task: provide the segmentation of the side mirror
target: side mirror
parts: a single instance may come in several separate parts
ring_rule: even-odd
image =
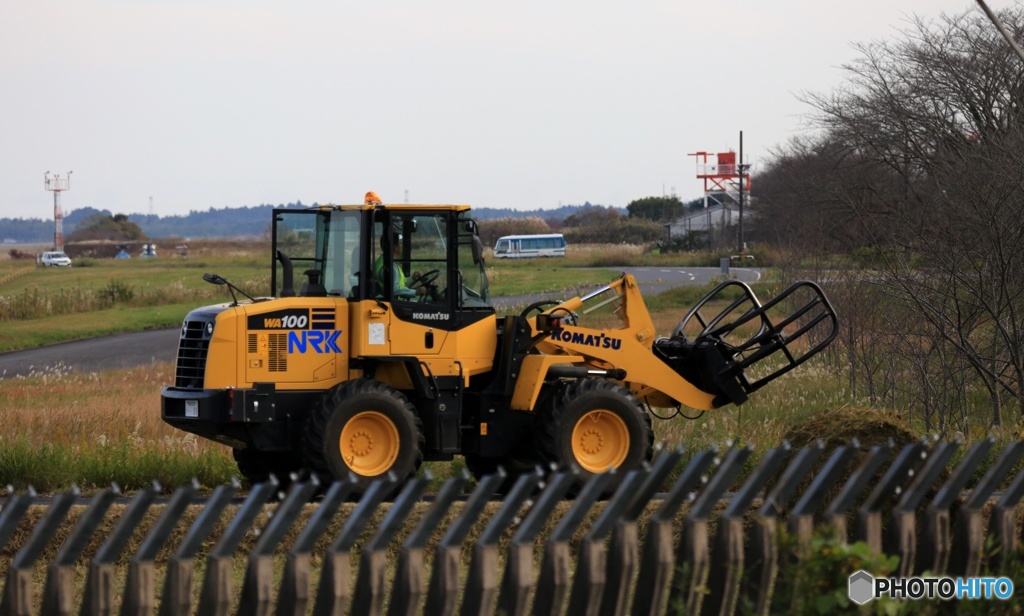
[[[217,274],[205,273],[203,276],[203,280],[209,283],[217,285],[222,285],[226,284],[226,280]]]

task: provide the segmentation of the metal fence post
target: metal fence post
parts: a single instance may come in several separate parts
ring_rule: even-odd
[[[560,616],[563,612],[570,582],[572,557],[570,551],[569,542],[593,504],[607,490],[616,472],[612,470],[594,476],[588,481],[574,501],[572,506],[556,526],[545,545],[533,605],[533,614],[537,616]]]
[[[114,499],[120,494],[120,490],[115,484],[110,488],[93,497],[70,535],[66,539],[54,560],[48,568],[47,576],[41,608],[41,612],[48,615],[52,614],[69,615],[77,611],[74,602],[74,583],[75,575],[74,566]]]
[[[888,500],[897,494],[898,490],[926,455],[924,444],[920,441],[905,446],[858,510],[858,519],[856,539],[867,543],[877,554],[883,552],[882,519],[882,509]]]
[[[953,551],[950,555],[948,573],[955,576],[977,577],[986,558],[983,510],[990,497],[1024,453],[1024,441],[1015,441],[1005,448],[996,462],[972,491],[966,502],[958,511],[957,522],[954,531]]]
[[[273,582],[273,558],[275,550],[290,526],[319,487],[319,481],[314,473],[306,483],[294,483],[298,479],[295,475],[291,477],[293,483],[283,502],[277,507],[270,521],[260,534],[257,544],[248,557],[247,567],[237,613],[249,616],[264,616],[270,612],[270,606]]]
[[[534,550],[537,537],[556,505],[560,502],[579,479],[576,473],[559,471],[545,487],[510,541],[509,549],[506,556],[505,571],[499,592],[497,605],[500,613],[510,616],[522,616],[526,614],[530,598],[530,591],[535,586],[534,569]]]
[[[606,580],[600,613],[607,616],[625,614],[629,606],[629,599],[640,560],[640,546],[637,520],[654,496],[662,487],[682,456],[682,450],[660,455],[654,461],[639,487],[631,494],[625,494],[629,502],[613,529],[608,554]],[[684,469],[670,490],[690,493],[700,482],[705,470],[715,459],[718,450],[698,452]]]
[[[400,548],[388,612],[389,616],[414,616],[420,613],[420,606],[426,587],[425,573],[426,567],[424,552],[428,540],[438,528],[442,520],[469,480],[469,473],[464,470],[460,476],[448,478],[439,491],[433,504]]]
[[[482,477],[463,508],[459,516],[449,527],[440,541],[435,551],[431,577],[426,600],[424,613],[433,616],[450,616],[456,613],[458,596],[460,589],[461,548],[462,544],[489,500],[504,482],[506,478],[505,471],[499,467],[497,473]]]
[[[826,523],[831,524],[838,542],[845,543],[849,542],[848,516],[858,498],[889,456],[894,446],[893,441],[890,437],[887,444],[873,446],[861,464],[850,476],[840,492],[828,506],[824,515]]]
[[[157,554],[167,540],[172,530],[179,522],[182,515],[199,489],[198,483],[194,478],[190,483],[177,489],[139,548],[130,560],[125,587],[125,593],[120,612],[121,616],[148,616],[153,614],[156,604],[156,574],[154,562]]]
[[[649,520],[632,607],[632,614],[660,614],[668,607],[664,604],[668,595],[670,605],[681,605],[681,596],[692,592],[707,571],[707,517],[718,498],[741,467],[749,449],[730,449],[711,481],[698,498],[690,513],[684,521],[678,548],[674,547],[672,521],[698,484],[704,480],[707,469],[716,461],[718,450],[709,450],[696,454]]]
[[[169,558],[159,611],[160,616],[173,616],[192,613],[192,591],[194,567],[194,559],[199,550],[233,496],[240,486],[235,478],[230,484],[217,487],[207,502],[201,513],[192,525],[173,556]]]
[[[670,587],[676,602],[670,599],[670,605],[683,605],[688,613],[699,613],[703,605],[712,566],[709,521],[712,512],[722,496],[738,475],[752,451],[748,446],[730,449],[708,484],[693,504],[683,522],[682,536],[679,543],[678,554],[674,559],[669,555],[665,575],[655,575],[671,580],[674,563],[680,563],[682,567],[676,566],[677,579]],[[647,578],[642,572],[639,587],[644,589],[643,593],[637,593],[634,613],[639,612],[636,608],[637,603],[650,602],[640,613],[651,614],[661,613],[660,609],[666,587],[644,587]],[[651,522],[657,530],[648,533],[648,542],[659,538],[664,543],[670,543],[672,528],[668,512],[659,510]]]
[[[940,443],[928,458],[924,467],[901,497],[893,509],[890,528],[890,553],[894,552],[900,556],[898,575],[902,577],[911,577],[919,564],[917,560],[917,534],[916,515],[917,509],[936,480],[958,447],[960,443]]]
[[[329,548],[324,557],[313,611],[316,616],[339,615],[346,613],[352,592],[351,585],[351,551],[364,527],[372,517],[380,503],[392,490],[397,482],[397,478],[393,472],[389,471],[385,478],[374,481],[366,492],[361,496],[358,504],[341,529],[338,536]]]
[[[955,470],[950,478],[937,494],[925,511],[925,529],[922,536],[924,540],[918,557],[919,571],[929,571],[935,575],[942,575],[947,572],[952,548],[951,516],[950,509],[973,474],[994,444],[994,439],[988,438],[973,445]]]
[[[376,532],[362,551],[358,571],[351,611],[352,616],[374,616],[383,613],[383,604],[386,582],[387,550],[392,539],[405,521],[427,485],[432,479],[432,475],[428,471],[406,483],[401,492],[389,509]]]
[[[714,562],[719,563],[723,573],[709,578],[709,593],[704,602],[704,612],[730,614],[735,612],[740,600],[742,584],[745,574],[745,540],[744,519],[755,497],[782,466],[790,453],[790,445],[784,442],[782,446],[769,450],[762,457],[758,466],[748,477],[746,481],[727,506],[719,520],[719,527],[716,537],[713,558]]]
[[[492,614],[495,610],[498,581],[498,570],[499,556],[498,543],[501,537],[517,517],[522,506],[537,488],[543,479],[542,470],[538,467],[534,472],[521,475],[506,498],[503,505],[492,519],[473,548],[472,558],[464,594],[464,599],[460,613],[464,616]]]
[[[203,583],[197,612],[199,616],[226,616],[231,608],[234,597],[232,574],[232,563],[234,553],[266,503],[277,491],[279,483],[274,475],[270,475],[267,481],[255,485],[215,547],[207,558]]]
[[[82,603],[81,616],[109,615],[113,613],[115,569],[116,561],[161,488],[159,484],[154,481],[152,486],[138,492],[105,542],[100,548],[90,564]]]
[[[354,475],[350,474],[346,480],[333,482],[318,505],[314,513],[286,556],[285,566],[279,590],[276,611],[276,616],[304,616],[312,597],[311,591],[312,581],[312,551],[340,506],[347,498],[357,481]]]
[[[779,527],[778,518],[786,508],[789,501],[803,479],[817,461],[825,448],[820,440],[817,444],[805,447],[800,450],[783,473],[778,482],[766,497],[764,503],[757,513],[752,531],[752,551],[756,556],[752,561],[751,574],[747,588],[747,595],[756,605],[755,612],[759,614],[769,614],[779,566],[779,556],[778,543]]]
[[[789,531],[796,539],[798,543],[798,553],[802,559],[806,555],[813,535],[815,515],[826,493],[836,482],[838,478],[856,452],[858,445],[855,443],[848,446],[838,446],[820,471],[816,474],[810,486],[800,498],[790,513],[788,520]]]
[[[1016,507],[1024,496],[1024,469],[1022,469],[997,503],[992,512],[989,527],[998,547],[999,558],[998,571],[1005,571],[1008,561],[1018,548],[1017,517]]]
[[[43,550],[59,528],[80,493],[77,487],[73,485],[70,490],[57,496],[49,508],[44,518],[36,524],[28,541],[17,553],[10,564],[7,574],[3,597],[0,601],[0,613],[4,616],[31,616],[35,611],[33,606],[34,566]]]
[[[606,582],[607,570],[606,539],[630,503],[631,495],[639,488],[647,474],[647,469],[634,469],[628,473],[598,518],[582,540],[577,558],[577,565],[570,593],[568,612],[574,616],[581,615],[593,616],[598,614]]]
[[[37,495],[34,489],[30,485],[25,493],[12,493],[0,512],[0,550],[4,547],[9,539],[16,529],[32,501]]]
[[[675,556],[667,556],[668,559],[682,565],[683,571],[676,567],[675,579],[672,579],[671,564],[666,581],[670,582],[669,591],[669,599],[670,603],[689,592],[695,569],[706,565],[706,554],[702,553],[696,546],[700,544],[700,539],[694,538],[701,533],[701,523],[683,520],[683,537],[679,542]],[[702,482],[706,480],[706,475],[719,456],[717,447],[695,454],[670,489],[663,503],[655,513],[664,515],[669,510],[678,511]],[[656,588],[647,584],[659,581],[656,577],[651,579],[641,577],[638,584],[641,593],[647,595],[656,594],[658,597],[651,597],[660,603],[664,595],[665,588]],[[624,614],[626,596],[621,596],[618,614]],[[651,548],[668,547],[671,551],[671,538],[669,544]],[[646,542],[657,540],[649,534]],[[692,541],[687,539],[687,534],[691,534]]]

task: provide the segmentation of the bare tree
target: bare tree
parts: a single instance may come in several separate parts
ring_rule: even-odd
[[[905,369],[920,376],[916,399],[927,408],[939,403],[946,412],[966,408],[966,388],[980,385],[989,397],[993,425],[1001,423],[1005,398],[1020,401],[1024,395],[1024,315],[1020,304],[1024,290],[1024,85],[1024,65],[981,12],[970,12],[931,20],[912,19],[898,40],[859,45],[860,58],[844,67],[849,78],[845,86],[827,95],[805,94],[820,136],[779,151],[768,168],[769,178],[758,178],[768,194],[759,200],[772,212],[761,220],[772,220],[785,211],[785,222],[775,222],[774,234],[803,249],[868,250],[876,257],[872,280],[882,288],[893,313],[911,316],[875,329],[875,336],[901,341],[907,352],[890,349],[905,360]],[[880,366],[878,343],[848,331],[864,382],[873,390]],[[1017,7],[1000,15],[1018,39],[1024,22],[1024,9]],[[856,310],[873,308],[862,303]]]

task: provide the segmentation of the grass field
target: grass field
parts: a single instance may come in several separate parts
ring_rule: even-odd
[[[0,481],[52,490],[76,482],[96,489],[115,479],[127,487],[138,487],[154,477],[166,485],[179,485],[194,474],[207,486],[224,482],[236,471],[227,449],[175,431],[159,421],[159,388],[171,380],[172,366],[158,365],[105,374],[42,373],[26,378],[0,380],[0,431]],[[53,315],[22,318],[0,318],[0,351],[118,332],[177,326],[190,308],[227,300],[224,289],[204,282],[200,276],[207,271],[217,272],[256,294],[265,294],[268,283],[263,256],[236,244],[221,250],[211,246],[191,257],[124,261],[96,260],[68,269],[35,269],[16,275],[23,263],[0,258],[0,295],[8,303],[44,307]],[[825,409],[868,406],[848,391],[842,378],[815,361],[759,391],[747,404],[705,414],[694,420],[655,421],[657,438],[668,446],[684,446],[691,450],[732,441],[751,441],[760,448],[775,446],[792,426]],[[590,265],[604,257],[620,264],[670,259],[666,256],[651,257],[633,246],[579,247],[571,258],[489,262],[488,267],[496,296],[566,288],[589,289],[609,281],[615,269],[579,270],[568,265]],[[645,299],[659,335],[669,335],[685,312],[708,291],[704,287],[682,287]],[[613,326],[616,320],[608,308],[586,317],[582,324],[591,327]],[[773,284],[761,284],[756,289],[762,300],[779,292]],[[451,472],[447,463],[433,470],[441,480]],[[128,465],[134,469],[126,478],[111,476]]]
[[[204,272],[218,273],[253,296],[270,294],[269,262],[258,245],[246,250],[244,245],[232,244],[220,250],[211,245],[186,258],[171,257],[146,260],[78,259],[72,268],[42,268],[0,254],[0,352],[28,348],[65,341],[133,331],[177,327],[190,309],[231,299],[224,287],[211,285],[202,279]],[[492,295],[512,295],[568,289],[588,289],[607,283],[617,274],[614,270],[577,270],[566,260],[541,259],[526,261],[489,261],[488,270]]]

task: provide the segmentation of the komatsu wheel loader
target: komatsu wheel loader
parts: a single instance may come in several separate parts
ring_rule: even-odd
[[[511,475],[551,462],[576,470],[582,480],[610,469],[630,470],[651,457],[653,438],[651,415],[659,409],[687,407],[701,411],[744,402],[747,396],[824,349],[837,334],[836,314],[819,287],[810,281],[797,283],[763,306],[747,285],[730,279],[707,294],[680,322],[670,336],[658,336],[635,279],[627,273],[595,292],[565,301],[534,304],[520,314],[499,317],[492,305],[477,226],[467,205],[384,205],[370,192],[364,204],[273,210],[270,296],[237,301],[233,285],[214,273],[203,276],[209,282],[229,285],[234,301],[191,311],[182,325],[174,383],[162,390],[162,418],[173,426],[232,447],[241,475],[254,482],[305,470],[327,481],[355,475],[361,490],[391,471],[402,480],[415,473],[423,460],[450,460],[460,454],[477,477],[502,466]],[[600,315],[615,325],[587,326]],[[300,288],[293,286],[295,267],[302,271]]]

